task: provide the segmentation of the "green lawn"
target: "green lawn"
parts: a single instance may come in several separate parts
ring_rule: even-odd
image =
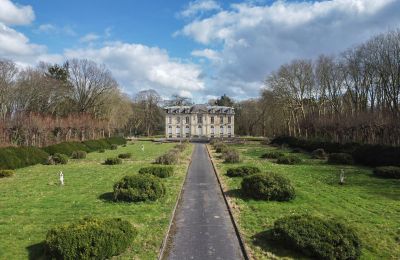
[[[130,221],[138,230],[138,235],[127,252],[116,258],[119,259],[156,259],[161,244],[167,228],[174,204],[185,176],[189,160],[193,148],[192,144],[182,155],[181,163],[175,167],[175,176],[163,180],[167,189],[167,193],[165,197],[155,202],[140,203],[112,202],[110,198],[114,182],[126,175],[136,174],[141,167],[150,165],[155,158],[174,146],[174,144],[157,144],[149,142],[136,142],[125,147],[120,147],[116,150],[108,150],[104,153],[89,153],[86,159],[78,160],[72,160],[66,165],[59,165],[53,166],[39,165],[18,169],[14,177],[0,179],[0,259],[25,259],[29,258],[37,259],[40,255],[41,243],[45,237],[47,230],[55,225],[63,223],[69,223],[86,216],[95,216],[100,218],[119,217]],[[130,151],[133,155],[132,159],[124,160],[122,165],[109,166],[101,164],[108,157],[113,157]],[[58,173],[61,169],[64,174],[65,186],[58,185]],[[145,151],[141,151],[140,147],[144,143]]]
[[[278,148],[266,146],[254,142],[246,145],[234,145],[240,152],[244,160],[241,164],[225,164],[218,158],[218,154],[213,153],[214,158],[226,192],[234,208],[235,214],[247,245],[255,259],[294,258],[304,258],[273,244],[261,242],[259,238],[263,231],[271,229],[275,220],[286,215],[305,213],[314,214],[323,218],[338,218],[356,230],[363,244],[361,259],[400,259],[400,180],[394,180],[380,179],[373,176],[370,168],[355,166],[338,166],[328,165],[325,161],[312,159],[308,154],[298,154],[304,161],[299,165],[278,165],[271,160],[259,159],[262,153],[273,150]],[[225,175],[227,168],[246,164],[259,166],[263,171],[269,171],[279,173],[289,178],[294,186],[297,194],[296,198],[290,202],[274,202],[247,200],[240,197],[240,188],[241,178],[230,178]],[[339,180],[340,169],[345,169],[346,185],[342,186],[338,184]],[[281,150],[289,154],[291,150]]]

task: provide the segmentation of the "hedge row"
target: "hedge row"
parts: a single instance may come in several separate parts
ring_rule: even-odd
[[[305,150],[311,152],[317,149],[323,149],[329,153],[349,153],[354,159],[355,163],[370,166],[384,166],[389,165],[400,166],[400,146],[371,145],[355,143],[347,143],[343,144],[331,142],[315,140],[307,140],[285,136],[276,138],[270,143],[280,145],[286,144],[292,147],[297,147]]]
[[[43,148],[31,147],[12,147],[0,148],[0,169],[15,169],[37,164],[46,163],[49,155],[60,154],[64,154],[70,156],[76,151],[80,151],[89,152],[95,151],[103,149],[110,149],[112,144],[116,145],[120,145],[126,143],[125,139],[121,137],[113,137],[111,138],[81,142],[66,142],[49,146]]]

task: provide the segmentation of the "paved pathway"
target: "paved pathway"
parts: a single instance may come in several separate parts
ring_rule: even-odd
[[[243,257],[238,240],[225,203],[220,190],[211,162],[204,144],[196,144],[194,152],[192,156],[192,161],[184,187],[181,202],[177,209],[172,230],[173,236],[169,238],[170,249],[165,258],[170,259],[177,259],[181,260],[186,259],[243,259]]]

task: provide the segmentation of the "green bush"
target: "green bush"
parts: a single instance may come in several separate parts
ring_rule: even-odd
[[[41,164],[45,163],[49,155],[49,154],[39,148],[35,147],[8,147],[4,148],[0,148],[0,169],[15,169],[24,167],[37,164]]]
[[[132,157],[132,153],[122,153],[118,155],[118,158],[124,159],[128,159]]]
[[[101,149],[97,151],[100,153],[104,153],[105,151],[105,149]]]
[[[308,256],[318,259],[359,259],[361,252],[361,243],[356,233],[351,229],[339,222],[332,220],[327,220],[308,215],[296,215],[282,218],[278,220],[274,223],[273,233],[273,239],[289,249],[293,249],[299,251]]]
[[[107,158],[104,163],[106,165],[113,165],[122,164],[122,160],[119,158]]]
[[[214,148],[217,154],[218,153],[222,153],[227,149],[228,149],[227,145],[221,142],[216,143],[214,144]]]
[[[394,166],[383,166],[375,168],[373,172],[375,176],[384,178],[399,179],[400,179],[400,167]]]
[[[109,137],[111,138],[106,138],[105,141],[111,145],[111,144],[122,145],[126,145],[127,141],[125,138],[121,137]]]
[[[118,145],[114,144],[111,144],[110,149],[113,150],[117,150],[118,149]]]
[[[236,163],[240,162],[240,156],[239,152],[235,149],[228,149],[224,151],[222,155],[223,158],[225,163]]]
[[[47,164],[50,165],[67,164],[69,159],[67,155],[63,154],[56,153],[56,154],[49,156],[47,160]]]
[[[119,200],[132,202],[147,201],[154,201],[164,196],[165,192],[165,188],[160,178],[147,174],[141,175],[126,176],[118,182],[114,184],[114,199],[118,201]]]
[[[252,166],[240,166],[242,167],[233,168],[229,168],[227,171],[227,176],[232,177],[243,177],[261,172],[261,171],[258,167]]]
[[[149,167],[144,167],[139,170],[139,173],[142,174],[150,174],[156,176],[160,178],[166,178],[172,176],[174,172],[173,167],[159,166],[151,166]]]
[[[241,188],[242,194],[248,197],[259,200],[287,201],[291,200],[295,198],[295,191],[288,179],[280,175],[272,173],[264,173],[260,174],[256,174],[248,176],[243,179],[241,184]]]
[[[301,159],[298,157],[294,155],[286,155],[288,156],[283,156],[278,158],[277,163],[280,164],[285,164],[292,165],[301,163]]]
[[[350,165],[354,163],[353,159],[351,155],[346,153],[333,153],[329,155],[328,159],[328,163],[335,164],[343,164]]]
[[[61,225],[49,230],[46,237],[45,246],[46,255],[53,259],[109,259],[124,252],[131,244],[137,233],[133,226],[127,221],[118,218],[102,220],[94,218],[86,218],[76,223],[68,225]]]
[[[181,152],[182,152],[187,148],[187,144],[185,143],[181,143],[174,146],[174,148],[175,148]]]
[[[317,149],[313,151],[312,152],[312,158],[317,159],[326,159],[327,157],[327,155],[324,149],[320,148]]]
[[[1,170],[0,168],[0,178],[9,177],[13,176],[15,173],[15,171],[11,170]]]
[[[267,152],[261,155],[261,158],[268,159],[278,159],[280,157],[284,156],[284,153],[283,152],[275,151],[270,151],[272,152]]]
[[[86,158],[87,154],[85,151],[74,151],[71,156],[72,159],[82,159]]]
[[[72,156],[72,153],[76,151],[82,151],[89,152],[90,150],[86,145],[80,142],[64,142],[62,143],[56,144],[42,148],[42,149],[51,155],[53,155],[57,153],[61,154],[65,154],[69,156]]]
[[[84,141],[83,144],[87,146],[87,148],[90,152],[97,151],[101,149],[110,149],[111,145],[106,139],[101,139],[97,140],[92,140]]]
[[[170,149],[170,151],[162,155],[157,158],[156,157],[155,163],[158,164],[168,165],[172,165],[177,163],[179,159],[179,156],[177,152],[175,151],[171,151]]]

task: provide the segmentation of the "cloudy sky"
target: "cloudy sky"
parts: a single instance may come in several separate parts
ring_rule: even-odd
[[[0,58],[12,59],[22,67],[36,64],[40,61],[60,63],[70,58],[86,58],[107,65],[125,92],[132,95],[141,90],[152,88],[165,97],[175,94],[191,97],[198,102],[204,102],[210,98],[224,94],[240,99],[257,96],[268,73],[277,69],[280,65],[297,58],[313,58],[320,54],[337,54],[377,34],[400,27],[400,0],[376,0],[284,1],[260,0],[234,1],[200,0],[191,1],[165,0],[117,0],[73,0],[65,1],[43,0],[0,0]]]

